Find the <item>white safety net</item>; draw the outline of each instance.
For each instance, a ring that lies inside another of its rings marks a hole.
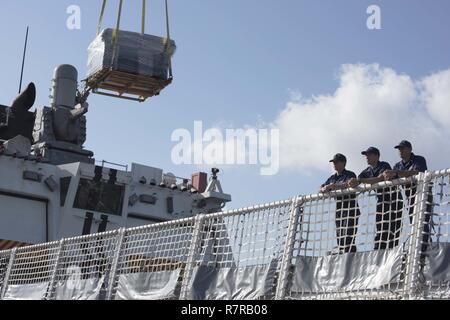
[[[178,299],[182,276],[185,270],[188,254],[194,228],[195,219],[191,218],[172,222],[157,224],[126,230],[124,234],[118,259],[116,272],[114,277],[112,293],[114,299],[123,300],[127,299],[140,300],[171,299]]]
[[[450,171],[442,171],[432,175],[429,187],[430,192],[427,196],[426,203],[426,216],[422,233],[422,244],[420,247],[420,259],[418,262],[418,284],[416,288],[419,297],[431,299],[450,299]]]
[[[207,300],[220,299],[269,299],[275,294],[276,278],[281,260],[288,228],[292,201],[289,200],[271,204],[205,216],[200,219],[198,233],[193,246],[192,259],[188,267],[188,278],[184,283],[183,297],[187,299]]]
[[[5,251],[1,251],[0,254],[0,295],[4,287],[4,283],[6,275],[7,275],[8,267],[11,255],[11,251],[9,250]]]
[[[298,219],[292,249],[292,280],[286,298],[291,299],[310,299],[383,298],[397,298],[404,288],[404,273],[406,269],[406,259],[411,231],[413,208],[412,202],[408,200],[411,195],[412,180],[405,180],[394,183],[384,183],[376,187],[364,186],[357,191],[349,190],[327,194],[304,197],[298,205]]]
[[[450,299],[450,170],[429,172],[414,177],[325,194],[302,196],[274,203],[129,229],[124,229],[0,252],[0,293],[2,299],[53,299],[57,300],[106,299],[129,300],[182,299],[206,300],[307,299]]]
[[[85,236],[66,240],[60,242],[60,252],[50,298],[58,300],[88,300],[105,299],[113,258],[117,248],[117,231]]]
[[[59,244],[57,241],[52,243],[44,244],[27,247],[18,248],[13,257],[13,263],[8,276],[6,289],[4,291],[3,299],[22,300],[38,300],[46,298],[52,277],[54,273],[57,260]]]

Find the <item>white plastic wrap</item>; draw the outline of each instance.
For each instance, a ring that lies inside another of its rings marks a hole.
[[[102,31],[90,45],[88,48],[88,55],[87,74],[88,78],[103,69],[110,69],[133,74],[152,77],[167,80],[171,56],[175,53],[176,48],[175,42],[171,40],[170,50],[165,38],[144,34],[119,30],[118,34],[116,52],[114,58],[113,37],[114,29],[109,28]]]

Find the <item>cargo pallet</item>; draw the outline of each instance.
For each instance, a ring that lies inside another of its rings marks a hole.
[[[142,102],[151,97],[159,95],[162,90],[170,84],[171,84],[173,79],[171,77],[167,79],[168,80],[147,76],[129,73],[111,69],[102,69],[89,77],[85,80],[87,89],[88,87],[93,93],[130,100]]]

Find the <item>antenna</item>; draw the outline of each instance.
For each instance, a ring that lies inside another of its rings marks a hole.
[[[29,26],[27,26],[25,41],[24,48],[22,64],[21,71],[20,81],[19,88],[19,94],[21,93],[23,77],[25,61],[27,48],[28,38],[29,30]]]

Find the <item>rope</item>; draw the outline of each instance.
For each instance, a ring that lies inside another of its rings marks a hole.
[[[166,27],[167,36],[166,39],[167,43],[166,43],[169,55],[169,78],[173,79],[172,61],[171,54],[172,48],[171,48],[170,25],[170,21],[168,4],[168,0],[165,0]],[[112,59],[112,64],[114,64],[117,51],[118,34],[120,29],[121,15],[122,14],[123,0],[120,0],[119,4],[119,8],[117,17],[116,26],[113,32],[112,37],[113,52]],[[145,34],[146,7],[146,0],[142,0],[142,6],[141,29],[141,33]],[[107,0],[103,0],[99,20],[97,30],[97,36],[100,33],[107,2]]]
[[[119,9],[117,18],[116,27],[114,31],[113,32],[112,38],[113,44],[113,48],[112,63],[114,64],[117,48],[117,44],[118,34],[120,27],[121,16],[122,12],[123,0],[120,0],[119,5]]]
[[[170,28],[169,12],[168,7],[168,0],[165,0],[166,21],[166,27],[168,44],[169,60],[169,76],[172,80],[173,76],[172,68],[171,53],[171,47]]]
[[[104,14],[106,6],[107,0],[103,0],[103,1],[100,14],[97,30],[97,35],[99,35],[103,21]]]
[[[141,33],[144,34],[145,34],[145,25],[146,9],[146,0],[142,0],[142,22]]]

